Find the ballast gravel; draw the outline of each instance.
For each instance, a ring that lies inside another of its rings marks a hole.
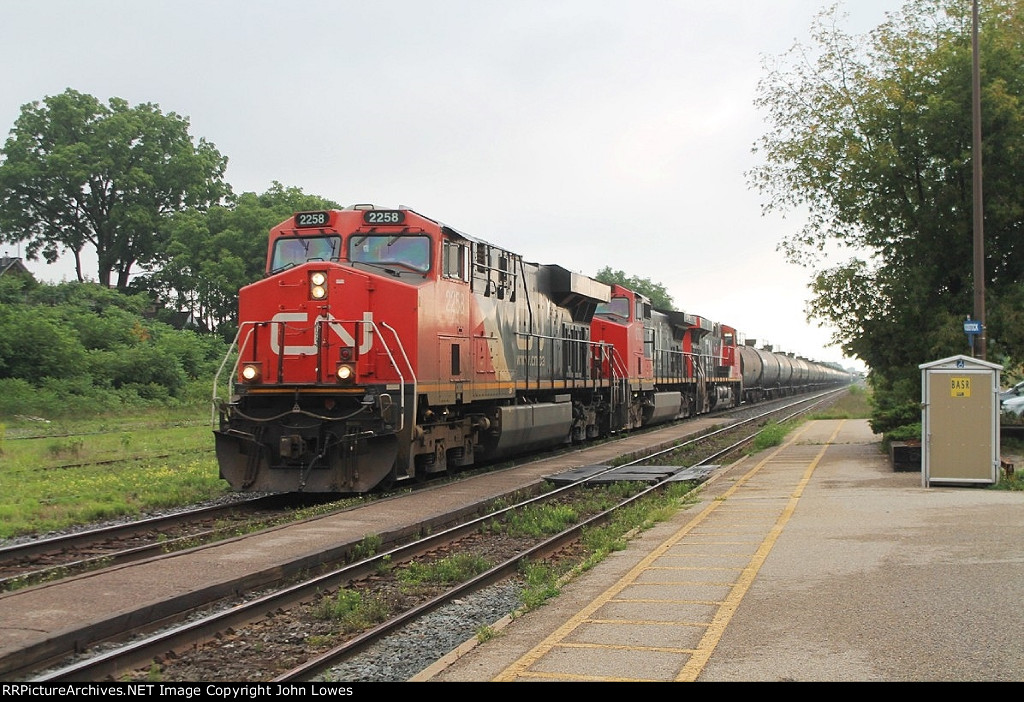
[[[477,636],[481,629],[491,626],[503,618],[514,613],[520,606],[521,582],[503,582],[474,593],[441,607],[395,634],[387,637],[352,659],[330,670],[320,677],[320,681],[339,682],[402,682],[407,681],[467,641]]]

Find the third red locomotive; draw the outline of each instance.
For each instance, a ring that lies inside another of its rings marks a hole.
[[[656,310],[644,296],[617,285],[607,285],[557,265],[530,263],[519,254],[467,235],[409,209],[358,205],[341,210],[299,213],[270,230],[266,277],[240,290],[237,352],[215,432],[220,475],[237,491],[363,492],[388,484],[514,454],[579,441],[740,404],[848,381],[844,370],[744,345],[734,329],[685,312]]]

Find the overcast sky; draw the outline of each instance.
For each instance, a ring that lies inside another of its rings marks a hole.
[[[657,0],[391,0],[270,2],[265,0],[4,0],[0,31],[0,126],[6,136],[24,105],[71,88],[105,101],[114,96],[189,117],[193,139],[205,138],[230,160],[225,178],[236,192],[265,192],[274,181],[347,204],[403,205],[539,263],[554,263],[591,276],[606,265],[665,285],[677,308],[735,326],[748,336],[815,360],[849,363],[838,348],[828,346],[830,331],[804,321],[809,271],[785,262],[776,245],[800,226],[800,215],[762,217],[760,195],[747,187],[745,172],[758,163],[750,148],[767,127],[753,103],[765,56],[778,56],[796,41],[807,43],[811,19],[829,3],[818,0],[734,0],[730,3]],[[903,5],[901,0],[847,0],[845,31],[863,35]],[[40,261],[26,263],[43,280],[74,279],[71,261],[49,266]],[[20,255],[19,247],[3,243],[1,254]]]

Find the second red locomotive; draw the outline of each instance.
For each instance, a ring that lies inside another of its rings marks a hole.
[[[214,432],[221,475],[236,491],[366,492],[376,487],[518,453],[593,438],[729,406],[846,381],[844,371],[743,345],[735,330],[683,312],[655,310],[644,296],[617,285],[608,285],[556,265],[537,264],[407,209],[359,205],[341,210],[299,213],[271,230],[265,278],[240,290],[237,348],[226,400],[217,399],[220,420]]]

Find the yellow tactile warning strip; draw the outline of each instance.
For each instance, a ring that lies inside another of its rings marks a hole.
[[[798,445],[807,423],[785,443],[767,455],[677,532],[661,544],[615,584],[528,653],[495,677],[494,681],[539,680],[640,682],[695,681],[715,648],[729,622],[796,507],[810,477],[842,427],[844,419],[824,445]],[[761,472],[770,465],[771,471],[767,477]]]

